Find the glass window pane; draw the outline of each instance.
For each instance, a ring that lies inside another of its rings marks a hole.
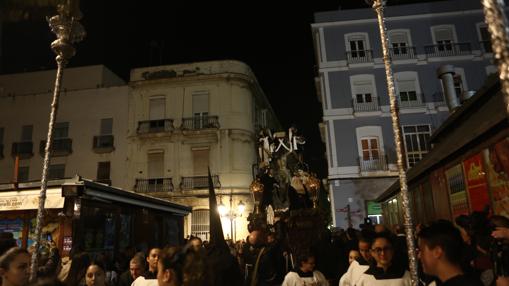
[[[356,94],[356,102],[358,103],[362,103],[364,102],[363,95],[361,94]]]
[[[370,93],[366,93],[368,94],[365,94],[365,102],[372,102],[372,97]]]
[[[361,141],[362,149],[365,150],[369,149],[369,145],[368,140],[364,139],[362,140]]]
[[[378,149],[378,140],[376,139],[372,139],[370,140],[371,142],[371,149]]]

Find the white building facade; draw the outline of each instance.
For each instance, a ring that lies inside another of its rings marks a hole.
[[[208,169],[210,169],[216,191],[219,196],[218,202],[233,210],[223,218],[223,231],[227,238],[242,239],[247,236],[247,214],[253,210],[253,201],[249,186],[253,180],[253,167],[256,163],[257,133],[260,128],[279,127],[274,114],[251,69],[243,63],[236,61],[213,61],[206,62],[134,69],[131,73],[130,85],[132,89],[129,98],[128,163],[128,179],[135,191],[169,199],[177,203],[193,207],[193,212],[187,221],[187,233],[208,240],[209,209],[208,200]],[[236,211],[238,204],[245,204],[245,211],[241,214]]]

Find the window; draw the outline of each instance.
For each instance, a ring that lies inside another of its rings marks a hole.
[[[150,179],[163,178],[164,176],[164,152],[155,152],[153,153],[148,153],[147,158],[148,156],[148,178]]]
[[[108,161],[104,161],[106,162],[98,162],[97,175],[97,180],[100,181],[106,181],[110,180],[110,162]]]
[[[69,122],[58,122],[60,123],[55,123],[54,130],[54,139],[57,139],[68,138],[68,136]]]
[[[374,92],[373,84],[372,80],[366,80],[358,79],[360,80],[355,80],[354,79],[352,89],[353,87],[353,93],[356,103],[370,103],[374,101],[374,95],[373,90]]]
[[[209,163],[209,148],[194,148],[193,150],[192,148],[193,164],[193,172],[195,176],[198,176],[207,175],[208,171]]]
[[[113,118],[107,118],[105,119],[101,119],[100,131],[100,135],[111,135],[112,133]]]
[[[452,26],[438,26],[436,27],[432,27],[432,35],[435,43],[437,47],[438,51],[452,51],[453,49],[453,43],[455,42],[455,38],[454,27]]]
[[[413,101],[417,101],[417,97],[416,86],[415,80],[401,80],[397,82],[400,98],[400,100],[403,102]]]
[[[351,59],[360,60],[358,59],[370,60],[369,46],[368,37],[367,33],[356,33],[354,34],[346,34],[345,37],[346,49],[349,54],[349,58]]]
[[[22,142],[31,142],[32,140],[33,126],[31,125],[24,125],[26,126],[22,126],[21,141]]]
[[[61,179],[65,178],[65,164],[55,164],[49,166],[48,175],[48,179],[53,180],[57,179]]]
[[[403,126],[403,131],[404,139],[406,150],[407,161],[408,167],[414,166],[417,162],[421,160],[424,155],[429,152],[429,144],[428,142],[431,134],[430,125],[413,125],[411,126]]]
[[[209,224],[209,215],[210,213],[208,209],[202,209],[198,210],[193,210],[192,214],[191,229],[191,235],[194,236],[199,237],[203,240],[208,240],[210,239],[209,235],[210,231]]]
[[[29,167],[27,166],[20,166],[18,169],[18,182],[25,182],[29,181]]]
[[[409,35],[408,31],[405,31],[398,30],[394,31],[390,31],[389,34],[389,39],[392,50],[392,54],[395,55],[405,55],[409,52],[408,47],[410,46]]]
[[[377,160],[380,158],[380,152],[379,141],[378,137],[363,137],[365,138],[361,138],[362,158],[362,160],[366,161]]]
[[[481,48],[484,53],[492,53],[491,40],[491,36],[485,23],[480,23],[477,25],[478,29],[478,34]]]
[[[164,97],[157,97],[155,98],[151,98],[149,104],[149,120],[158,120],[165,119],[165,113],[166,106]]]
[[[209,105],[209,96],[208,91],[193,92],[192,99],[193,124],[194,129],[199,129],[203,128],[208,125]]]

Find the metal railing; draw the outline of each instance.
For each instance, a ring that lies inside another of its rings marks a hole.
[[[12,144],[12,150],[11,154],[14,156],[18,156],[21,158],[28,158],[33,156],[33,142],[29,141],[24,141],[26,142],[16,142]]]
[[[184,118],[183,117],[182,122],[181,129],[186,130],[190,130],[211,129],[217,129],[220,127],[219,124],[218,116],[194,116],[196,117]]]
[[[412,59],[416,58],[417,53],[416,52],[416,48],[414,47],[394,47],[389,49],[389,54],[390,52],[391,59],[395,60],[406,59]]]
[[[402,108],[420,108],[425,106],[425,103],[423,102],[423,98],[422,94],[416,94],[416,98],[415,100],[411,100],[410,98],[405,99],[407,100],[402,100],[400,94],[398,97],[399,103],[399,107]]]
[[[365,63],[372,62],[373,60],[372,54],[372,50],[357,50],[355,51],[347,51],[346,54],[348,63]]]
[[[373,158],[373,157],[370,158],[366,160],[362,157],[359,157],[359,163],[361,172],[378,171],[388,171],[388,167],[387,156],[383,154],[379,154],[378,157]]]
[[[201,189],[208,189],[208,176],[194,176],[190,177],[182,177],[180,185],[180,188],[184,190]],[[220,188],[221,186],[218,175],[213,175],[212,178],[213,184],[215,188]]]
[[[171,192],[175,189],[172,182],[172,178],[153,178],[151,179],[136,179],[135,188],[135,192],[140,193],[166,192]]]
[[[50,148],[51,150],[51,154],[54,156],[63,156],[68,155],[72,153],[72,139],[70,138],[60,138],[58,139],[54,139]],[[40,145],[40,149],[39,147],[40,154],[44,154],[46,142],[46,140],[41,140]]]
[[[372,101],[371,102],[367,102],[359,103],[356,99],[352,99],[352,105],[355,112],[360,112],[375,111],[379,111],[380,109],[379,101],[379,97],[372,97]]]
[[[479,44],[481,49],[484,54],[489,53],[493,53],[492,48],[491,42],[489,41],[480,41]]]
[[[140,134],[150,133],[167,132],[172,132],[174,129],[173,123],[173,119],[162,119],[158,120],[153,120],[139,121],[138,124],[137,133]]]
[[[425,52],[428,57],[443,57],[463,55],[467,55],[471,54],[471,47],[470,43],[445,43],[443,44],[431,45],[425,46]]]
[[[102,150],[106,150],[110,151],[114,150],[114,136],[112,135],[100,135],[98,136],[94,136],[93,139],[93,149],[97,151]]]

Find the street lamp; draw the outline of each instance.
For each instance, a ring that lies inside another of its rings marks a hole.
[[[233,197],[234,196],[230,195],[229,206],[228,208],[222,201],[221,197],[220,202],[217,208],[219,213],[221,217],[226,218],[230,220],[230,235],[231,239],[236,240],[236,233],[234,233],[234,222],[236,218],[241,217],[245,210],[245,204],[240,200],[236,208],[237,209],[233,208]]]

